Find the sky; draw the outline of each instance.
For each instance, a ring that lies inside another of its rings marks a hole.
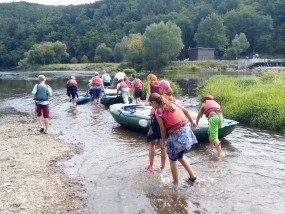
[[[34,3],[49,5],[71,5],[69,4],[75,5],[91,3],[93,3],[96,1],[94,0],[24,0],[25,1],[27,2]],[[17,2],[23,1],[23,0],[5,0],[0,0],[0,3]]]

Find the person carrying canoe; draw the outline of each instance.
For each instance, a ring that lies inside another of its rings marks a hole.
[[[66,84],[67,91],[67,95],[69,98],[69,102],[71,102],[74,106],[75,102],[75,97],[78,97],[78,92],[77,94],[78,89],[77,86],[77,82],[75,78],[75,76],[71,76],[70,80],[68,80],[68,82]]]
[[[157,93],[152,93],[149,98],[150,104],[155,110],[155,116],[158,122],[160,128],[162,144],[164,146],[166,146],[170,164],[173,180],[173,185],[178,185],[179,181],[178,176],[178,169],[177,160],[179,161],[188,173],[190,175],[186,182],[193,183],[197,180],[194,172],[190,164],[187,159],[183,157],[184,152],[190,149],[192,145],[198,143],[197,140],[188,123],[188,121],[191,123],[192,128],[196,128],[196,124],[194,123],[188,110],[181,106],[164,98],[163,96]],[[186,118],[188,118],[187,122]]]
[[[201,98],[202,105],[197,116],[196,121],[196,125],[198,126],[200,118],[205,114],[205,115],[208,119],[208,123],[209,127],[208,132],[210,145],[215,147],[216,148],[218,152],[218,156],[219,156],[223,155],[221,145],[218,136],[218,131],[219,129],[222,125],[222,113],[221,106],[216,102],[214,97],[212,95],[208,95],[206,96]]]
[[[120,91],[121,93],[121,95],[125,104],[129,104],[130,89],[126,83],[125,83],[124,79],[120,79],[119,81],[118,79],[117,90],[117,96],[118,98]]]
[[[105,94],[105,89],[101,79],[100,80],[99,74],[100,73],[96,72],[94,73],[94,77],[92,77],[90,85],[91,85],[92,97],[93,100],[95,105],[98,104],[99,104],[101,91],[103,91]]]

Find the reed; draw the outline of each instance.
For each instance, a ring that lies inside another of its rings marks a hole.
[[[198,88],[197,93],[199,98],[207,94],[212,94],[219,103],[221,104],[224,116],[238,121],[247,124],[258,127],[283,132],[285,132],[285,106],[284,102],[285,98],[285,74],[281,72],[267,72],[258,77],[228,77],[220,75],[218,76],[213,76]]]

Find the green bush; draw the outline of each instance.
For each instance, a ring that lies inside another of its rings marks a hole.
[[[205,83],[198,87],[197,93],[199,98],[208,94],[212,94],[219,103],[221,104],[224,116],[238,121],[247,124],[258,127],[283,132],[285,132],[285,107],[284,103],[285,97],[285,73],[277,73],[269,72],[264,74],[260,77],[241,77],[243,78],[220,76],[214,76],[207,80]]]
[[[135,69],[127,68],[128,69],[123,69],[123,70],[127,76],[133,74],[137,73],[136,72],[136,70]]]

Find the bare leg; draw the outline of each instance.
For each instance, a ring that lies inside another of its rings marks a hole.
[[[163,170],[165,167],[167,156],[167,154],[165,146],[161,146],[161,165],[160,170]]]
[[[178,160],[186,170],[188,173],[190,177],[190,179],[192,179],[196,177],[194,172],[191,166],[188,161],[184,158],[180,159],[178,159]]]
[[[49,119],[47,118],[45,118],[45,126],[46,130],[45,128],[45,133],[48,133],[48,131]]]
[[[153,141],[149,143],[149,169],[153,170],[154,161],[155,153],[155,141]]]
[[[222,155],[222,151],[220,143],[218,139],[217,139],[215,140],[214,140],[211,142],[213,146],[215,146],[217,150],[218,154],[218,156],[221,156]]]
[[[170,160],[170,166],[172,174],[173,179],[173,183],[174,185],[178,185],[178,166],[177,161],[174,161]]]
[[[40,116],[41,117],[37,117],[39,123],[41,128],[45,128],[43,126],[42,117]]]

